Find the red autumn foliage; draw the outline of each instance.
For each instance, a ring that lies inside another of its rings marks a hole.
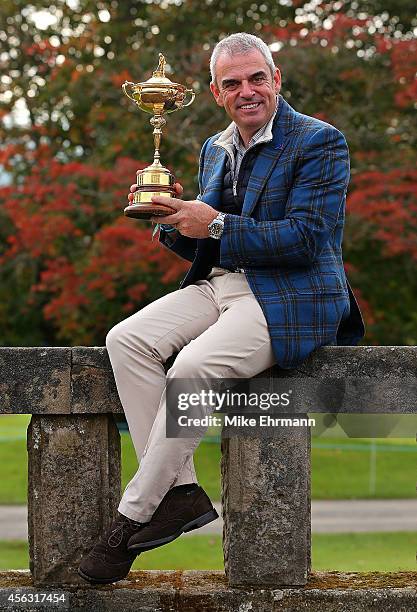
[[[199,85],[198,104],[169,122],[163,138],[163,157],[166,165],[176,169],[190,196],[194,194],[198,152],[205,138],[226,125],[224,116],[215,108],[207,87],[207,66],[211,48],[219,33],[236,31],[236,15],[240,18],[239,31],[256,31],[270,43],[282,42],[276,58],[283,72],[283,93],[297,109],[335,125],[345,134],[351,151],[352,179],[349,190],[344,250],[347,271],[365,315],[368,331],[365,341],[400,344],[416,344],[415,280],[415,174],[410,170],[415,162],[415,130],[413,114],[417,91],[415,76],[417,69],[416,43],[410,31],[414,18],[398,5],[398,17],[387,8],[388,17],[381,18],[382,2],[355,8],[354,3],[324,1],[306,8],[303,0],[281,3],[266,1],[258,12],[235,1],[225,12],[222,0],[214,0],[211,23],[203,23],[189,1],[182,4],[180,15],[174,2],[161,9],[157,2],[137,3],[138,14],[133,17],[128,3],[113,3],[110,22],[99,22],[96,4],[84,4],[91,21],[82,21],[82,11],[63,6],[67,28],[59,21],[43,32],[24,15],[20,3],[5,3],[8,39],[21,42],[3,64],[4,76],[0,84],[0,130],[2,138],[0,161],[17,187],[0,187],[1,250],[0,325],[7,343],[101,343],[111,325],[172,288],[186,266],[150,239],[151,229],[145,223],[123,218],[121,212],[138,163],[127,157],[152,158],[150,127],[120,91],[123,80],[140,80],[151,74],[161,42],[179,81]],[[31,118],[25,126],[11,125],[9,119],[16,101],[25,102]],[[159,36],[150,37],[152,23],[158,24]]]
[[[417,81],[416,77],[417,71],[417,41],[414,39],[410,40],[401,40],[397,41],[392,45],[391,54],[391,59],[394,76],[399,86],[398,90],[395,95],[395,100],[397,105],[402,108],[409,107],[413,107],[417,99]]]
[[[58,337],[69,342],[90,343],[111,327],[120,311],[129,314],[137,311],[150,296],[165,293],[164,286],[177,280],[188,266],[163,248],[157,240],[151,241],[151,224],[124,218],[122,210],[126,201],[126,177],[135,175],[138,164],[132,159],[120,158],[111,171],[76,162],[64,164],[48,156],[47,151],[43,149],[34,154],[32,169],[20,186],[0,188],[0,197],[3,201],[3,208],[13,229],[6,241],[7,245],[0,258],[0,263],[4,265],[13,260],[36,262],[38,272],[28,291],[27,304],[32,307],[41,304],[45,319],[51,321],[56,328]]]
[[[417,169],[397,169],[384,173],[376,171],[368,171],[355,175],[352,181],[352,192],[348,201],[348,210],[350,214],[355,214],[368,222],[374,228],[373,237],[382,243],[384,257],[393,257],[404,254],[417,261]]]

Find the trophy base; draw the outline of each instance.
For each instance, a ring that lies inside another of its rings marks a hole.
[[[171,172],[160,164],[159,160],[154,160],[153,164],[142,170],[137,170],[137,186],[132,203],[124,209],[125,216],[141,219],[149,219],[155,216],[164,216],[176,213],[175,209],[167,205],[153,203],[152,198],[156,196],[175,198],[176,194],[174,187],[175,177]]]
[[[142,204],[134,204],[127,206],[124,210],[124,215],[131,218],[144,219],[148,220],[153,217],[162,216],[166,216],[172,214],[176,212],[173,208],[159,204],[144,203]]]

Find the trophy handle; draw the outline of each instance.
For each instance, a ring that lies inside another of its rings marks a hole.
[[[130,85],[131,86],[135,85],[135,83],[127,81],[126,81],[122,84],[122,88],[125,95],[129,98],[136,103],[136,100],[130,95],[129,94],[126,88],[126,87]]]
[[[187,106],[191,105],[195,98],[195,92],[191,89],[186,89],[185,92],[186,94],[189,93],[191,94],[191,98],[186,104],[182,104],[182,108],[189,107]]]

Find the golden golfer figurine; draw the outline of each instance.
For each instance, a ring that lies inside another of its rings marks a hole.
[[[126,82],[121,86],[125,95],[135,102],[140,109],[153,115],[149,122],[154,128],[153,133],[155,150],[153,164],[137,172],[137,182],[138,188],[134,194],[134,201],[124,209],[124,214],[129,217],[148,219],[153,216],[162,216],[176,212],[171,208],[164,205],[152,203],[152,196],[168,196],[175,197],[175,192],[173,188],[175,181],[174,175],[160,163],[160,155],[159,151],[162,132],[162,128],[166,123],[165,115],[190,105],[195,97],[194,91],[178,83],[174,83],[165,76],[165,67],[166,61],[163,55],[159,53],[159,63],[151,78],[144,82],[138,83]],[[184,102],[189,92],[191,99],[186,103]],[[130,94],[126,89],[130,87]]]

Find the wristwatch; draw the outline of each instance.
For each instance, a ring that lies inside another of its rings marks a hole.
[[[219,212],[217,216],[208,224],[209,237],[219,240],[222,235],[224,227],[224,220],[226,216],[226,213]]]

